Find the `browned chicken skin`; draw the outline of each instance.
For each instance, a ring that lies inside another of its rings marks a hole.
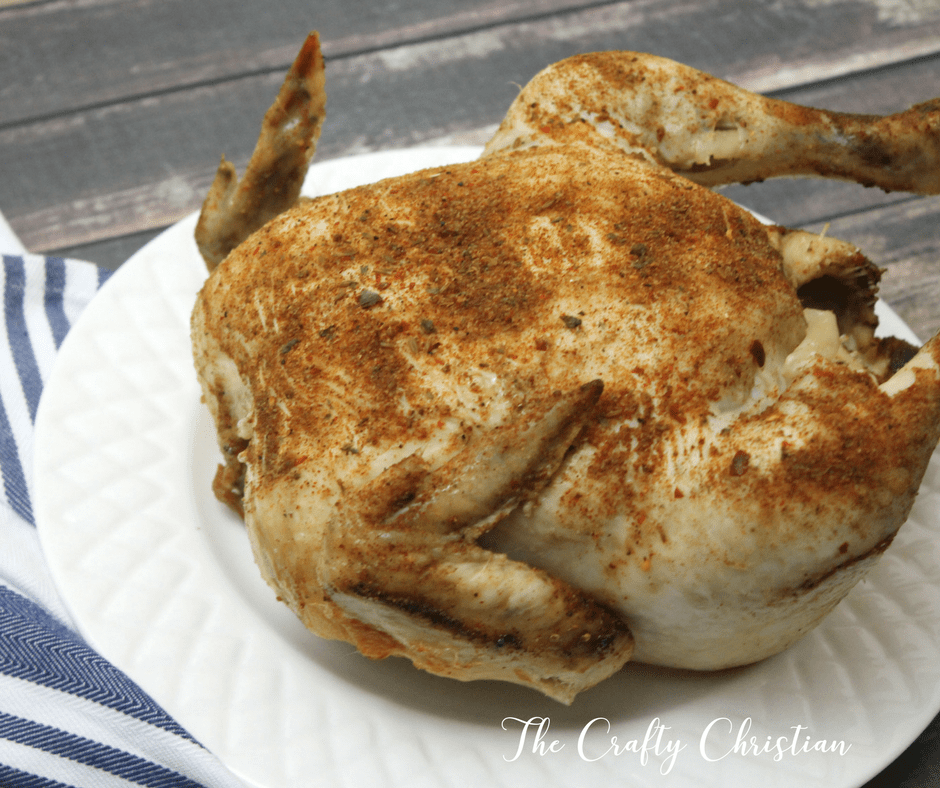
[[[261,573],[312,631],[353,643],[367,656],[405,655],[421,668],[460,679],[495,678],[530,685],[563,702],[615,672],[630,658],[700,670],[744,664],[783,650],[815,625],[877,560],[905,519],[939,434],[940,351],[933,339],[919,353],[899,341],[874,339],[878,269],[847,243],[764,224],[702,184],[812,172],[919,191],[938,191],[938,111],[925,106],[888,119],[833,115],[766,100],[667,60],[633,53],[601,53],[552,65],[522,92],[483,157],[300,203],[247,238],[211,274],[193,312],[194,357],[226,460],[215,485],[221,498],[242,508]]]

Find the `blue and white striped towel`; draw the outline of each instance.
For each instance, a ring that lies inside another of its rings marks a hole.
[[[84,262],[24,254],[8,239],[11,254],[4,254],[0,282],[3,299],[3,319],[0,323],[0,471],[3,477],[0,498],[0,788],[125,788],[132,786],[244,788],[243,784],[125,675],[84,644],[55,589],[44,560],[32,514],[31,483],[33,427],[40,394],[64,336],[110,272]],[[0,216],[0,238],[6,227]]]

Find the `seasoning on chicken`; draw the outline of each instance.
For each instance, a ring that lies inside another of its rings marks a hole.
[[[353,643],[368,657],[405,656],[422,669],[459,679],[501,679],[531,686],[563,702],[616,672],[628,659],[707,671],[753,662],[785,649],[816,625],[875,563],[906,518],[940,432],[940,340],[918,349],[874,335],[879,270],[856,249],[838,240],[764,224],[704,185],[810,172],[928,193],[938,192],[940,112],[935,102],[886,119],[835,115],[763,99],[686,67],[650,56],[615,52],[579,57],[554,65],[524,89],[480,160],[412,174],[300,203],[243,241],[211,274],[196,303],[192,324],[195,363],[225,458],[215,489],[242,511],[263,577],[313,632]]]

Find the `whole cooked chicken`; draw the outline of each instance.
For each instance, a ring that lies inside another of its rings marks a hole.
[[[323,118],[323,68],[315,35],[310,37],[266,119],[256,154],[241,185],[224,161],[196,233],[212,270],[191,315],[194,359],[225,459],[214,482],[217,495],[243,513],[254,554],[265,580],[315,634],[351,642],[368,657],[405,656],[420,668],[457,679],[498,679],[529,685],[563,702],[618,671],[628,660],[707,671],[754,662],[787,648],[819,622],[878,560],[909,513],[940,426],[940,347],[935,337],[919,350],[899,340],[874,338],[878,269],[855,248],[838,240],[764,224],[708,186],[785,175],[819,175],[923,193],[940,192],[940,100],[885,118],[822,112],[760,97],[687,67],[647,54],[610,52],[579,56],[548,67],[521,92],[479,161],[419,172],[309,201],[296,197]]]

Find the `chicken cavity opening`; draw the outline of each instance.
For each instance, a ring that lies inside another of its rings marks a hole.
[[[877,323],[873,308],[875,297],[874,291],[869,283],[852,276],[844,277],[826,274],[807,282],[798,288],[797,295],[804,308],[831,312],[835,316],[840,334],[852,334],[861,327],[870,332],[868,339],[874,334],[874,327]]]
[[[827,274],[807,282],[797,289],[807,330],[801,342],[787,354],[782,364],[766,363],[757,370],[750,393],[744,400],[729,398],[715,403],[709,422],[714,430],[721,431],[742,415],[758,413],[773,404],[800,375],[823,359],[872,376],[881,384],[888,380],[917,354],[918,348],[898,338],[877,338],[874,333],[878,323],[874,310],[875,294],[867,279],[858,276],[840,277]]]
[[[807,360],[812,352],[870,373],[882,384],[915,356],[919,348],[901,339],[892,337],[880,338],[875,336],[878,320],[874,308],[877,296],[877,281],[870,270],[857,268],[819,276],[802,284],[797,291],[807,322],[807,336],[787,360],[787,365],[795,370],[799,359]]]

